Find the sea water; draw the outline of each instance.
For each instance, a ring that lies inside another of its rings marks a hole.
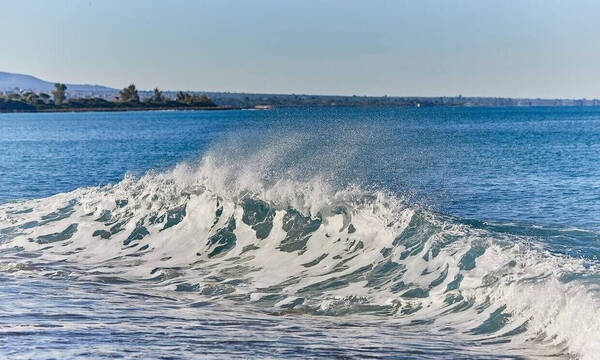
[[[600,358],[600,112],[599,108],[572,107],[566,108],[309,108],[260,111],[219,111],[31,114],[0,114],[0,357],[12,358],[434,358]]]

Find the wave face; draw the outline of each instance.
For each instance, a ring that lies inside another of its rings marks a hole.
[[[121,284],[137,284],[141,287],[175,292],[257,308],[280,315],[309,314],[328,316],[359,316],[410,324],[426,324],[429,332],[495,346],[493,351],[512,350],[524,355],[570,354],[590,360],[600,353],[599,285],[600,273],[595,262],[549,251],[532,237],[492,226],[485,226],[438,214],[383,191],[366,191],[354,185],[336,189],[317,176],[304,181],[286,177],[266,182],[257,168],[229,166],[209,154],[196,166],[182,164],[169,172],[147,174],[138,178],[131,176],[114,185],[80,189],[46,198],[5,204],[0,207],[0,271],[7,273],[31,273],[74,280]]]

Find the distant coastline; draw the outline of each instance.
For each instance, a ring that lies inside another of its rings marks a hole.
[[[132,84],[121,90],[99,85],[89,85],[52,83],[27,75],[0,72],[0,112],[72,112],[95,111],[141,111],[164,110],[220,110],[243,109],[267,109],[277,107],[433,107],[503,107],[510,106],[517,107],[540,106],[600,106],[600,99],[562,99],[520,98],[448,96],[434,97],[361,96],[293,94],[273,94],[218,92],[182,91],[139,90]]]
[[[236,110],[240,110],[243,108],[228,106],[214,106],[212,107],[145,107],[101,108],[60,108],[36,110],[6,110],[0,109],[0,113],[57,113],[80,112],[122,112],[145,111],[197,111],[202,110],[213,111]]]
[[[0,94],[0,112],[80,112],[103,111],[136,111],[159,110],[228,110],[236,108],[231,106],[220,106],[214,103],[211,99],[204,95],[198,95],[185,92],[178,92],[175,99],[165,97],[158,88],[154,89],[152,96],[142,99],[135,85],[131,84],[127,87],[121,90],[114,100],[109,100],[99,97],[75,98],[67,98],[67,85],[56,82],[50,96],[47,92],[22,91]]]

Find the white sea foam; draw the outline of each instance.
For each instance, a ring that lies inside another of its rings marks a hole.
[[[208,155],[197,165],[182,164],[167,172],[146,174],[140,178],[130,176],[111,186],[80,189],[44,199],[5,204],[0,207],[0,250],[5,256],[0,262],[0,272],[60,272],[74,279],[111,282],[132,281],[147,287],[190,292],[211,299],[250,302],[259,307],[314,314],[376,316],[399,322],[431,321],[431,332],[451,331],[476,341],[511,340],[507,347],[528,349],[529,344],[551,345],[555,352],[567,352],[588,360],[600,353],[600,308],[597,282],[587,280],[598,276],[598,270],[584,261],[547,252],[535,239],[471,227],[421,208],[384,192],[365,191],[356,186],[337,189],[320,176],[295,181],[293,174],[264,175],[273,171],[263,166],[276,161],[278,149],[267,149],[241,166]],[[293,139],[286,144],[293,150]]]

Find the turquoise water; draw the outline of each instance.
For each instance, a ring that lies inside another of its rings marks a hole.
[[[0,297],[0,315],[7,326],[1,331],[6,342],[0,353],[12,358],[46,357],[48,351],[59,357],[270,357],[389,357],[426,358],[577,357],[593,359],[600,350],[598,310],[600,298],[600,108],[572,107],[568,108],[318,108],[257,111],[0,114],[0,274],[5,285]]]

